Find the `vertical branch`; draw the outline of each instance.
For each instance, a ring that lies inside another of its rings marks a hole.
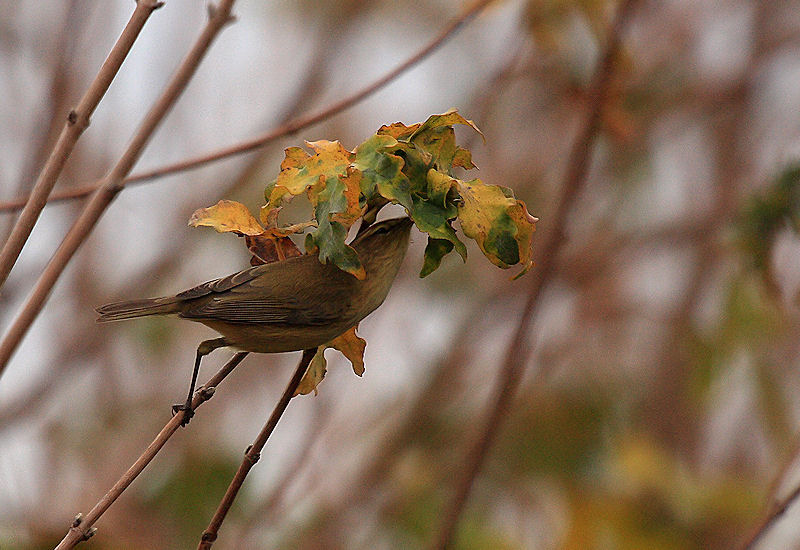
[[[34,320],[38,316],[55,283],[74,254],[89,234],[98,220],[125,184],[124,180],[141,154],[154,131],[181,94],[190,80],[217,34],[231,19],[230,11],[235,0],[222,0],[216,8],[210,9],[209,21],[201,34],[158,99],[146,115],[128,147],[79,216],[44,270],[18,316],[14,321],[0,344],[0,377],[5,369],[9,360]]]
[[[218,536],[218,531],[226,516],[246,477],[250,470],[260,458],[260,454],[267,441],[295,393],[306,370],[317,350],[315,348],[305,350],[292,377],[267,422],[253,443],[247,450],[241,464],[227,490],[206,530],[202,534],[197,550],[209,550]]]
[[[442,520],[431,547],[435,549],[446,549],[450,543],[474,482],[502,425],[504,417],[520,383],[524,366],[530,354],[530,348],[526,340],[526,336],[533,321],[541,292],[554,273],[557,257],[565,241],[565,231],[567,216],[586,182],[590,159],[590,154],[600,127],[602,110],[608,95],[623,28],[635,5],[637,0],[623,0],[617,11],[615,19],[608,32],[605,51],[589,86],[587,119],[569,156],[567,170],[556,210],[552,217],[553,222],[540,255],[541,259],[538,268],[531,273],[533,277],[521,318],[507,351],[496,385],[486,418],[479,431],[474,447],[470,450],[460,476],[455,483],[455,493],[442,514]]]
[[[93,525],[145,468],[180,426],[183,419],[183,414],[176,414],[166,425],[136,461],[92,509],[86,516],[78,515],[66,535],[55,550],[66,550],[74,547],[79,543],[91,537],[94,533]],[[195,393],[192,402],[192,408],[195,409],[213,396],[214,390],[248,354],[247,352],[238,352],[210,380]]]
[[[91,116],[113,80],[151,13],[163,5],[163,2],[152,0],[137,0],[135,9],[123,31],[91,84],[75,108],[69,112],[66,123],[21,213],[0,253],[0,288],[3,286],[48,199],[49,195],[74,147],[82,133],[89,125]]]

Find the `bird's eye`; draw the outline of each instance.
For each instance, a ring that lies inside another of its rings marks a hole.
[[[375,229],[374,234],[387,234],[390,232],[389,231],[388,227],[384,226],[380,226]]]

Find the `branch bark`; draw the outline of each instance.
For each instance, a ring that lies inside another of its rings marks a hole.
[[[0,289],[3,286],[21,251],[29,237],[67,160],[83,132],[89,125],[91,116],[112,82],[152,12],[162,6],[163,2],[151,0],[137,0],[135,9],[120,36],[91,84],[75,108],[69,112],[66,123],[42,171],[37,180],[20,216],[14,226],[0,253]]]
[[[261,135],[245,141],[201,155],[132,175],[124,179],[124,183],[143,183],[172,174],[198,168],[213,162],[234,156],[254,151],[280,138],[294,134],[301,130],[319,123],[353,106],[381,89],[426,58],[456,33],[489,4],[492,0],[480,0],[446,26],[433,40],[414,55],[385,75],[357,92],[325,108],[317,113],[297,118]],[[102,186],[103,180],[52,194],[51,202],[78,199],[88,196]],[[26,199],[19,199],[0,203],[0,212],[16,210],[24,204]]]
[[[151,443],[134,463],[90,511],[86,516],[78,515],[68,532],[56,548],[56,550],[66,550],[74,547],[81,542],[93,536],[95,530],[93,526],[100,517],[117,499],[122,493],[138,476],[151,461],[181,425],[183,414],[177,414],[170,420]],[[193,411],[212,397],[216,388],[248,354],[247,352],[238,352],[212,378],[195,393],[192,402]]]
[[[71,258],[89,234],[106,209],[124,186],[124,180],[141,154],[156,128],[182,93],[217,34],[231,19],[230,11],[235,0],[222,0],[217,7],[209,10],[209,21],[199,37],[178,68],[165,89],[146,115],[128,147],[79,216],[44,270],[18,316],[14,321],[0,344],[0,377],[4,371],[9,360],[34,320],[39,314],[53,287]]]
[[[553,222],[540,255],[541,260],[537,269],[533,271],[531,285],[521,318],[506,353],[486,416],[474,445],[468,455],[463,469],[455,484],[455,493],[442,514],[442,520],[430,548],[443,550],[449,546],[475,480],[502,425],[506,411],[513,399],[521,380],[525,364],[530,354],[527,335],[534,318],[542,289],[554,274],[557,257],[565,242],[565,232],[568,215],[586,182],[592,148],[599,132],[602,110],[609,92],[614,66],[619,49],[622,30],[638,0],[623,0],[607,35],[605,51],[590,83],[588,97],[587,118],[568,159],[567,170],[555,213],[551,217]]]
[[[209,550],[218,536],[218,532],[244,481],[251,468],[259,461],[262,450],[295,393],[306,370],[317,350],[315,348],[305,350],[292,377],[267,422],[252,444],[247,450],[241,464],[229,486],[207,528],[202,535],[197,550]]]

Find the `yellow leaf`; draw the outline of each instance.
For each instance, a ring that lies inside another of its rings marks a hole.
[[[192,215],[188,224],[193,227],[204,226],[212,227],[219,232],[233,232],[240,235],[257,235],[262,233],[264,229],[244,205],[235,201],[222,200],[213,206],[196,210]]]
[[[523,201],[515,199],[510,190],[494,185],[487,185],[477,179],[466,182],[456,180],[462,201],[458,208],[458,216],[465,235],[475,240],[486,257],[493,263],[502,268],[507,268],[512,265],[521,264],[523,269],[516,277],[522,276],[533,266],[531,245],[537,219],[529,214]]]

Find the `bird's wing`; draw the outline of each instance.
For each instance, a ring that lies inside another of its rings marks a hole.
[[[306,280],[281,280],[279,271],[271,267],[277,264],[268,264],[246,270],[236,274],[200,285],[178,295],[185,303],[179,316],[192,319],[212,319],[234,323],[263,324],[320,325],[331,323],[348,314],[353,305],[350,301],[332,300],[331,295],[353,297],[351,285],[356,284],[356,279],[334,267],[319,265]],[[300,257],[287,261],[298,261]],[[307,304],[316,304],[313,308]]]
[[[265,266],[256,266],[228,276],[203,283],[185,291],[179,293],[174,297],[181,301],[187,301],[202,297],[211,294],[225,292],[235,287],[248,282],[262,274]]]

